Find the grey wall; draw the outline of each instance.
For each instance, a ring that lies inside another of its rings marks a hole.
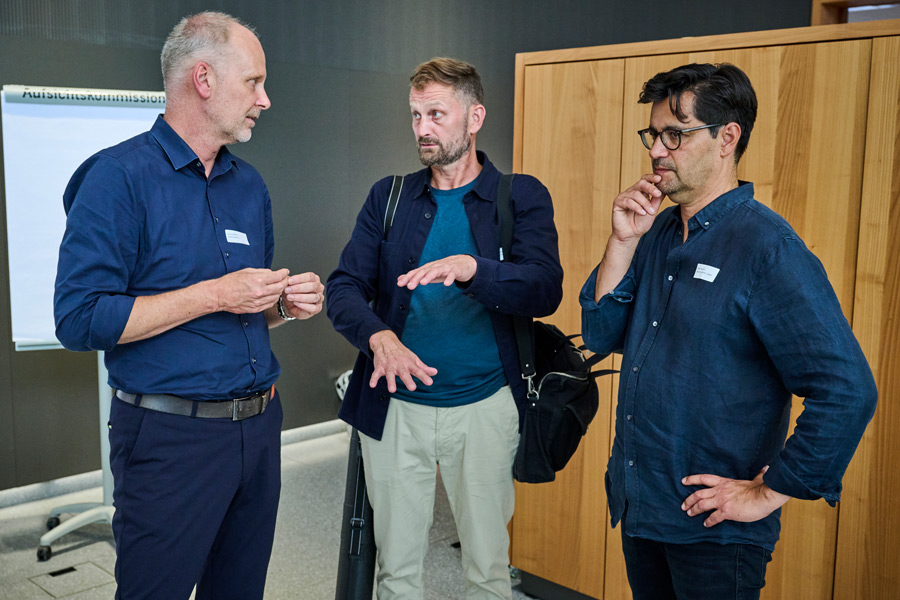
[[[260,169],[270,188],[276,225],[276,267],[317,271],[324,279],[335,266],[369,186],[381,176],[418,169],[406,105],[408,75],[417,63],[439,54],[472,61],[482,73],[486,90],[487,120],[477,142],[503,171],[511,167],[514,69],[514,54],[519,52],[802,26],[809,24],[809,0],[722,0],[618,2],[614,1],[464,0],[440,3],[420,0],[346,1],[246,1],[0,0],[0,83],[152,90],[162,89],[157,56],[167,33],[182,15],[210,8],[224,10],[258,27],[267,55],[272,109],[262,115],[251,142],[232,149]],[[7,269],[2,267],[0,277],[0,490],[100,468],[95,355],[60,351],[15,352],[11,341]],[[273,332],[273,345],[285,371],[279,383],[285,409],[286,429],[334,418],[338,407],[332,381],[352,363],[355,353],[322,316],[309,321],[289,324]],[[5,198],[0,197],[0,265],[6,265]]]

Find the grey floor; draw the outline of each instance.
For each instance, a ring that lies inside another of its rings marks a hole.
[[[266,599],[331,600],[334,594],[347,461],[348,435],[343,432],[283,446],[283,487],[274,546],[266,588]],[[66,536],[54,544],[52,559],[40,563],[35,556],[39,538],[45,531],[48,514],[53,507],[78,502],[102,501],[101,487],[0,509],[0,600],[58,599],[75,600],[111,600],[115,594],[114,570],[115,556],[112,534],[109,525],[95,523]],[[452,600],[465,598],[459,550],[451,545],[457,541],[455,525],[443,490],[438,486],[434,523],[430,536],[430,548],[425,560],[426,600]],[[513,588],[513,599],[524,600],[531,597]]]

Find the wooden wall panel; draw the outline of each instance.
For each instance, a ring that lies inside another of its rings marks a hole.
[[[840,510],[834,599],[839,600],[857,598],[876,600],[896,598],[900,587],[900,488],[897,466],[900,462],[900,405],[900,259],[900,100],[900,36],[874,40],[870,85],[856,291],[857,300],[853,315],[854,330],[873,370],[879,391],[879,406],[844,479],[844,490]]]
[[[560,234],[560,254],[565,273],[563,303],[551,320],[565,331],[580,331],[580,309],[577,295],[586,276],[595,265],[610,231],[609,206],[617,191],[620,147],[623,61],[598,62],[528,67],[524,80],[525,109],[522,132],[523,145],[521,171],[536,176],[548,187],[554,200],[556,225]],[[609,450],[608,417],[612,395],[611,378],[600,379],[600,410],[577,454],[553,484],[518,484],[510,563],[522,570],[598,598],[603,594],[606,499],[602,477]]]
[[[589,271],[597,263],[611,229],[608,209],[617,192],[616,183],[619,179],[623,61],[594,62],[530,67],[526,72],[525,97],[528,108],[525,113],[522,171],[536,176],[548,187],[554,200],[555,220],[559,235],[560,252],[565,270],[563,301],[553,320],[565,330],[580,330],[580,309],[577,301],[578,293]]]

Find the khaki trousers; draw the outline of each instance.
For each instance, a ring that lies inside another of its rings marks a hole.
[[[518,413],[509,387],[505,386],[487,399],[464,406],[439,408],[391,399],[383,436],[380,442],[360,433],[368,491],[374,514],[374,535],[378,553],[377,600],[421,600],[423,596],[423,561],[429,545],[429,531],[432,524],[438,464],[460,538],[463,568],[467,581],[466,600],[511,599],[511,587],[508,570],[508,524],[514,510],[513,462],[518,442]]]

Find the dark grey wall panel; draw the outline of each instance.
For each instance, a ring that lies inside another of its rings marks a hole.
[[[414,0],[315,0],[122,2],[118,0],[1,0],[0,5],[0,83],[161,90],[158,55],[168,30],[184,15],[209,8],[225,10],[255,25],[266,48],[272,109],[263,114],[249,143],[232,147],[261,171],[270,189],[276,226],[275,266],[329,275],[370,186],[379,177],[418,169],[407,105],[408,75],[417,63],[442,54],[474,62],[485,82],[487,119],[477,143],[503,171],[511,167],[514,69],[514,54],[518,52],[799,26],[809,23],[809,0],[716,0],[623,2],[578,0],[461,0],[443,4]],[[95,355],[56,351],[15,353],[10,342],[6,243],[0,249],[0,489],[99,468]],[[338,406],[332,380],[352,364],[356,351],[333,331],[323,314],[309,321],[288,324],[272,332],[272,344],[284,370],[278,385],[284,402],[286,429],[335,417]],[[5,201],[0,190],[0,209],[5,213]],[[5,217],[0,216],[5,241]]]
[[[95,353],[72,353],[61,350],[47,351],[13,352],[11,362],[15,419],[16,485],[22,485],[97,469],[100,463],[100,428],[98,404],[97,357]]]

